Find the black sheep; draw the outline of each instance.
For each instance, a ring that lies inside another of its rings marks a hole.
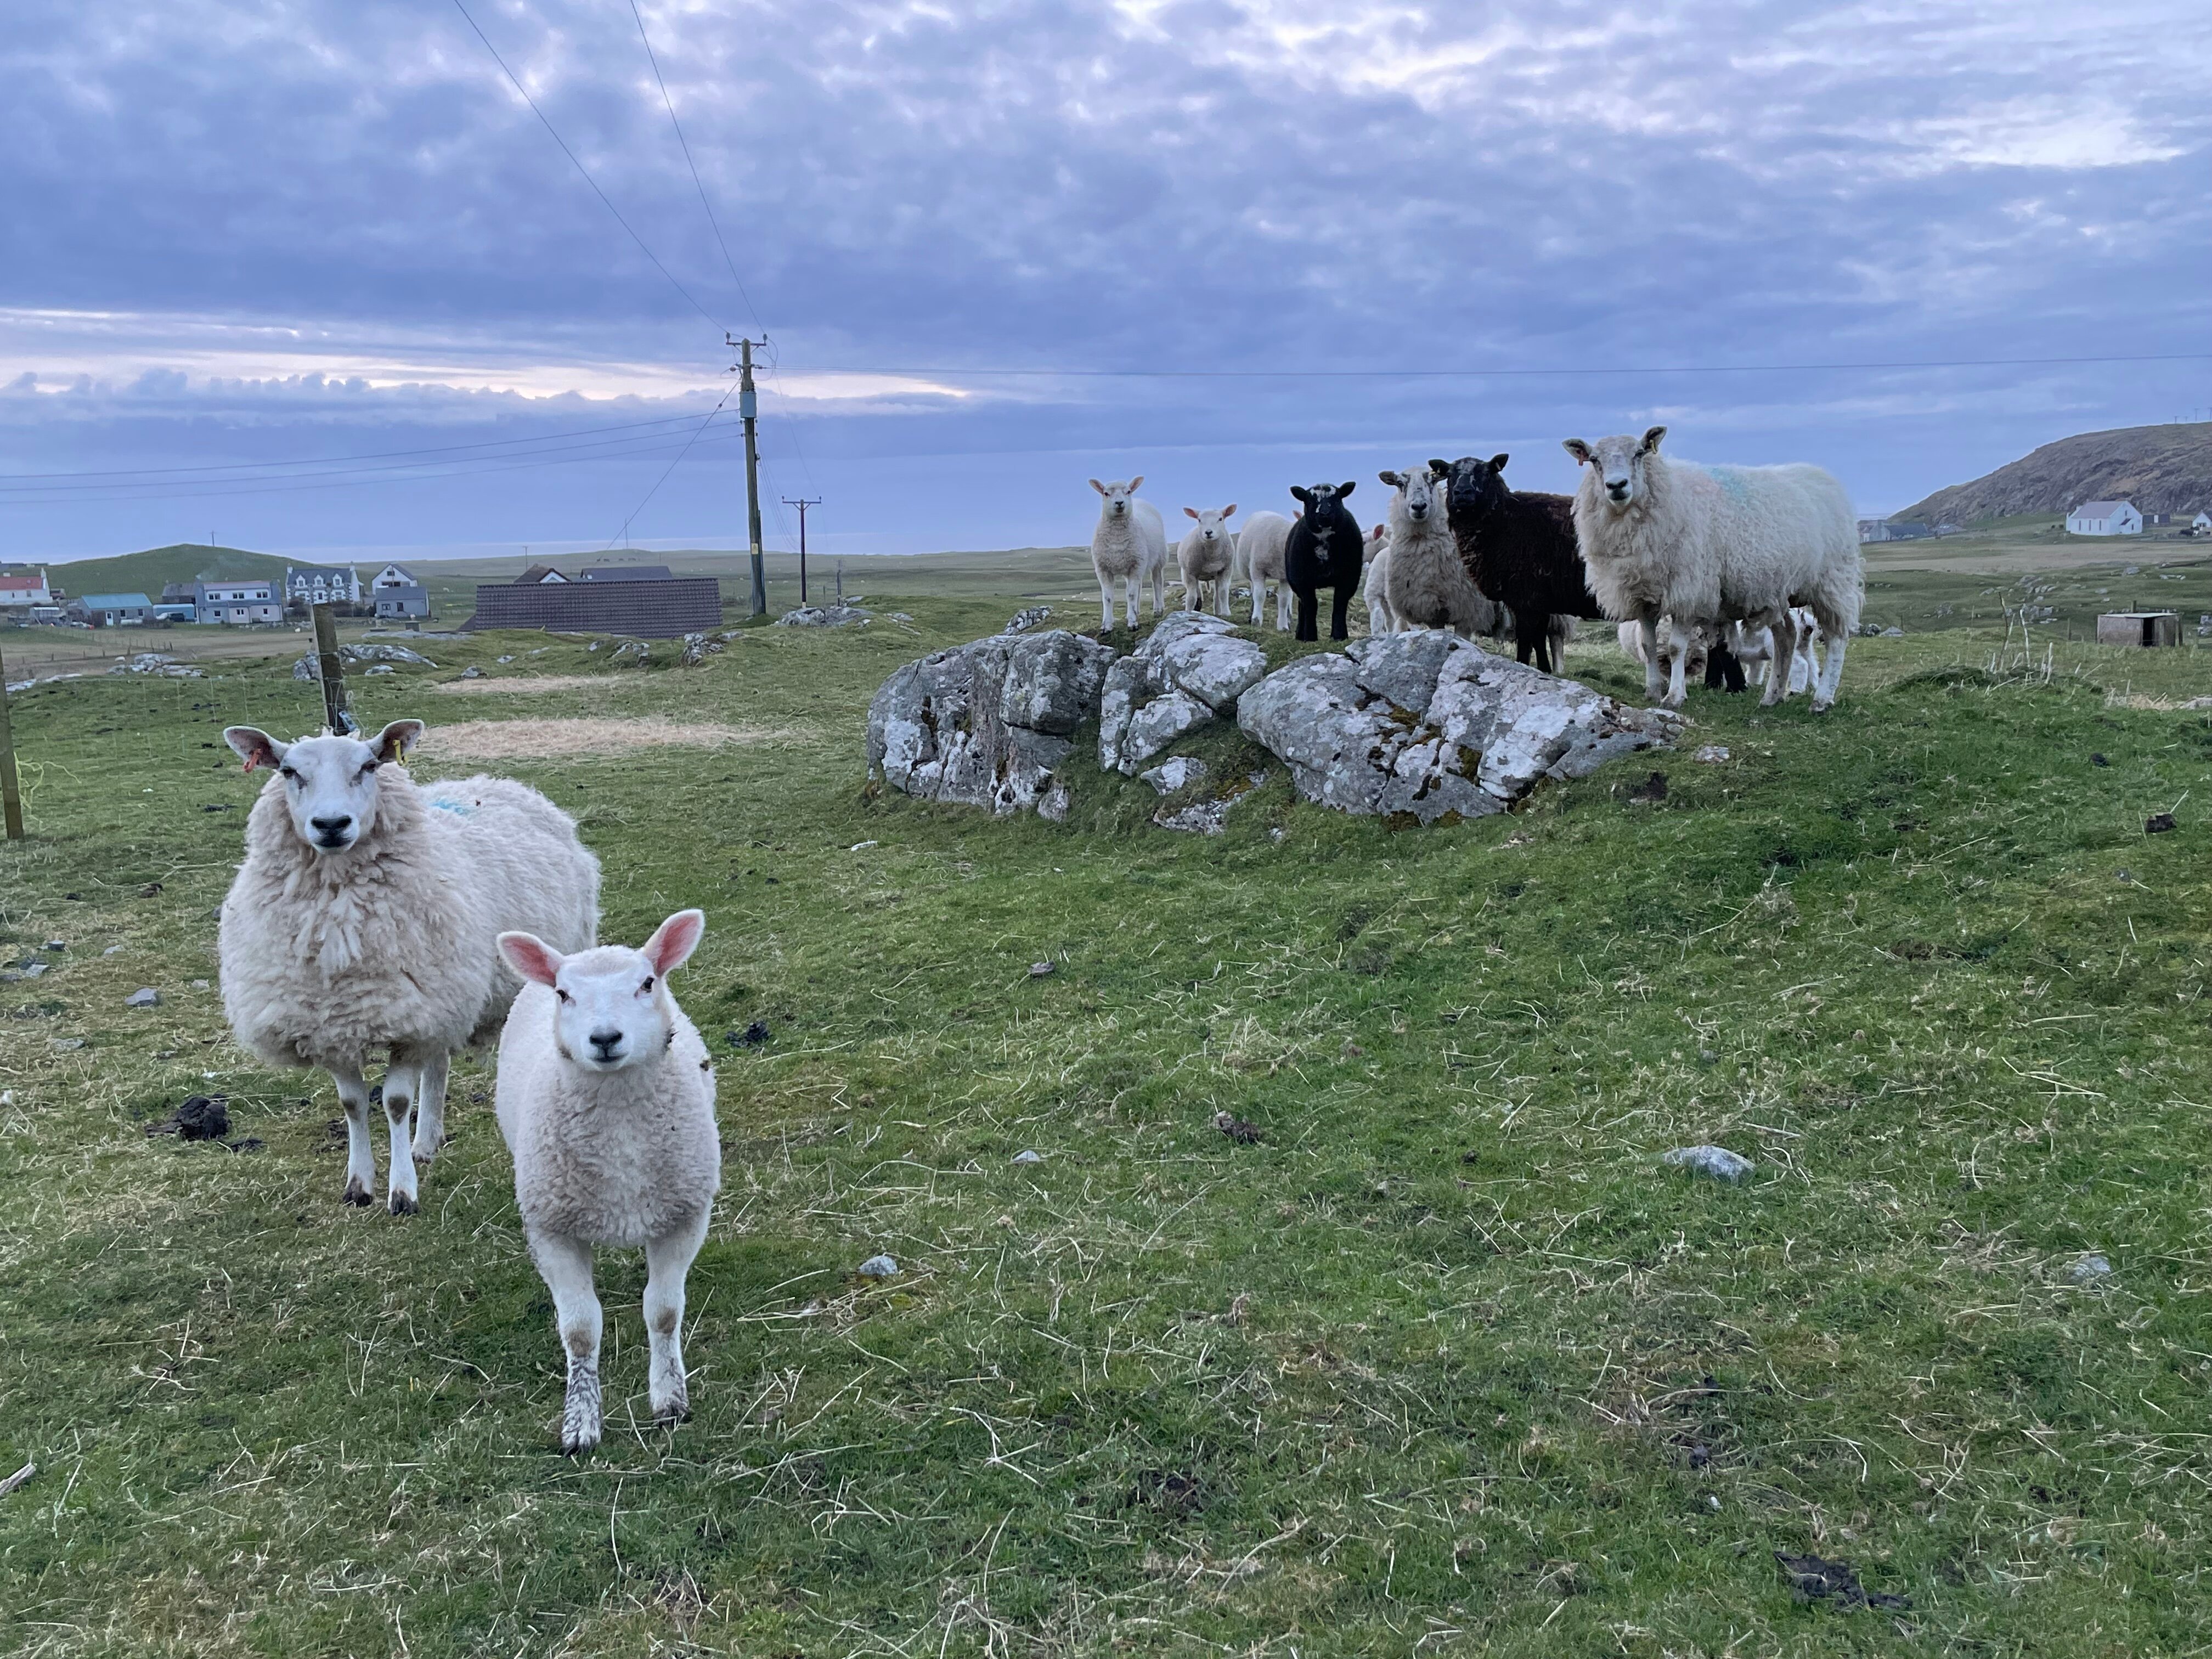
[[[1318,640],[1317,589],[1326,586],[1334,589],[1331,639],[1348,639],[1347,616],[1350,601],[1360,586],[1364,571],[1364,541],[1359,526],[1340,502],[1354,490],[1355,481],[1341,484],[1322,483],[1309,488],[1292,486],[1291,494],[1302,503],[1302,513],[1291,529],[1285,552],[1286,580],[1297,599],[1297,641]]]
[[[1552,674],[1561,665],[1553,659],[1552,629],[1554,617],[1597,618],[1605,614],[1586,584],[1573,522],[1571,496],[1511,490],[1501,477],[1510,456],[1501,453],[1486,461],[1468,456],[1453,463],[1433,459],[1431,465],[1449,476],[1449,519],[1461,558],[1479,590],[1512,615],[1517,660]]]

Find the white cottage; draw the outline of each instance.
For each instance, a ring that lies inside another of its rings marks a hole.
[[[2140,535],[2142,529],[2142,515],[2127,501],[2100,501],[2084,504],[2069,514],[2066,522],[2069,533],[2092,536],[2113,536]]]

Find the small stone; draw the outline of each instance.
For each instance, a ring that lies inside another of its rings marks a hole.
[[[1029,976],[1032,978],[1040,978],[1051,975],[1056,971],[1055,964],[1049,961],[1037,961],[1031,963],[1029,969]]]
[[[126,947],[121,944],[116,944],[107,947],[102,951],[102,956],[111,956],[123,952]]]
[[[44,975],[48,969],[49,964],[43,962],[33,960],[27,963],[22,970],[22,977],[27,978],[35,978]]]
[[[849,850],[854,854],[874,848],[879,845],[878,842],[872,840],[867,840],[853,845]]]
[[[2171,811],[2163,811],[2153,815],[2146,819],[2144,827],[2145,834],[2155,834],[2172,831],[2178,828],[2176,818]]]
[[[2107,757],[2103,752],[2093,752],[2090,757],[2092,766],[2098,768],[2108,768],[2111,763]]]
[[[138,890],[138,896],[142,897],[149,897],[160,895],[163,890],[163,884],[156,880],[143,884]]]
[[[1044,1161],[1043,1155],[1033,1150],[1024,1150],[1015,1156],[1012,1161],[1015,1165],[1037,1164]]]
[[[862,1262],[855,1271],[861,1276],[877,1279],[887,1279],[896,1275],[902,1271],[894,1258],[886,1254],[878,1254]]]
[[[1255,1144],[1261,1138],[1260,1129],[1254,1124],[1225,1110],[1218,1113],[1213,1120],[1215,1127],[1235,1143],[1240,1145]]]
[[[2107,1256],[2099,1253],[2087,1253],[2080,1257],[2068,1268],[2068,1277],[2075,1285],[2088,1285],[2109,1277],[2114,1271]]]
[[[81,1038],[52,1039],[51,1045],[55,1050],[62,1052],[71,1052],[82,1049],[85,1046],[85,1040]]]
[[[495,662],[501,665],[511,664],[515,659],[512,653],[500,655],[495,659]]]
[[[142,988],[125,999],[125,1006],[133,1008],[150,1008],[161,1005],[161,999],[159,992],[152,988]]]
[[[1209,769],[1203,761],[1189,757],[1176,757],[1139,774],[1140,779],[1152,787],[1158,794],[1164,796],[1205,780]]]
[[[1672,1150],[1663,1155],[1662,1161],[1670,1166],[1685,1169],[1723,1182],[1737,1183],[1747,1178],[1755,1167],[1751,1161],[1729,1150],[1712,1145],[1698,1145]]]
[[[486,678],[485,672],[478,665],[471,665],[463,670],[459,678],[464,680],[474,680]]]
[[[45,942],[43,949],[50,952],[61,952],[66,951],[67,945],[65,940],[52,939]]]
[[[210,988],[210,982],[204,979],[198,979],[191,981],[191,988],[198,990],[206,990]]]
[[[2124,884],[2133,882],[2132,872],[2124,867],[2117,872],[2115,878],[2117,882]]]
[[[1727,763],[1731,757],[1731,751],[1726,745],[1708,744],[1697,749],[1692,758],[1698,762],[1711,764]]]

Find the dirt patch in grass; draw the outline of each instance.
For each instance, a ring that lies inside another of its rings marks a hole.
[[[438,683],[434,689],[444,693],[472,695],[491,693],[529,695],[585,689],[610,689],[624,684],[642,683],[642,676],[586,675],[555,675],[459,679]]]
[[[804,742],[805,734],[790,728],[745,726],[702,722],[678,722],[660,714],[630,718],[581,718],[468,722],[432,728],[423,738],[420,752],[428,757],[465,761],[544,758],[579,755],[617,755],[644,747],[674,746],[714,748]]]

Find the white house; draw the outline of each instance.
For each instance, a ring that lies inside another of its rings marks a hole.
[[[421,618],[428,616],[429,608],[427,591],[418,577],[394,562],[382,568],[372,580],[369,592],[379,618]]]
[[[2191,521],[2191,526],[2195,534],[2202,535],[2212,532],[2212,513],[2199,510]]]
[[[42,568],[35,572],[0,573],[0,610],[26,612],[33,606],[46,606],[53,603],[46,570]]]
[[[323,603],[357,605],[362,596],[358,574],[351,567],[290,566],[286,569],[285,586],[287,599],[310,605]]]
[[[2086,503],[2069,513],[2066,523],[2069,533],[2093,536],[2137,535],[2142,533],[2142,516],[2130,503],[2124,501],[2102,501]]]

